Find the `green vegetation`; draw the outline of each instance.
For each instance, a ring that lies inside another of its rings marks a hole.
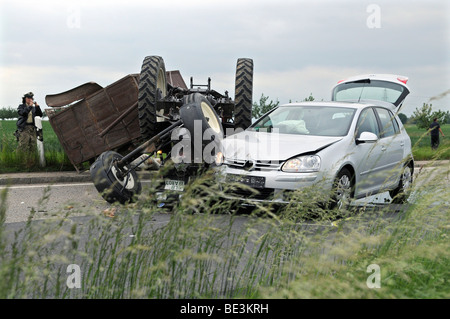
[[[17,108],[8,107],[6,108],[0,108],[0,120],[11,119],[16,118],[18,117]]]
[[[416,124],[418,128],[423,129],[428,129],[434,118],[436,118],[440,124],[450,124],[450,111],[445,112],[440,110],[436,111],[433,111],[432,104],[423,103],[422,109],[416,108],[410,120]]]
[[[74,170],[73,166],[70,162],[50,124],[48,121],[42,121],[44,141],[44,147],[46,163],[46,167],[43,168],[39,166],[39,160],[35,160],[35,165],[31,167],[26,167],[18,157],[16,151],[18,144],[16,138],[13,134],[16,129],[16,121],[10,120],[0,120],[0,173],[32,171],[49,171],[70,170]]]
[[[269,98],[268,96],[264,96],[264,94],[262,94],[260,98],[259,104],[255,102],[253,102],[252,111],[252,118],[254,119],[258,119],[263,115],[279,105],[279,101],[273,102],[273,100],[270,100],[270,102],[267,102]]]
[[[112,205],[106,217],[94,208],[72,207],[48,213],[46,221],[33,221],[38,211],[45,211],[46,204],[51,198],[51,189],[45,189],[39,206],[31,208],[29,221],[21,228],[9,232],[5,226],[0,223],[0,298],[359,298],[449,298],[450,250],[449,232],[450,228],[449,202],[450,190],[446,184],[423,185],[411,196],[411,205],[404,205],[395,214],[389,205],[378,207],[366,206],[340,212],[340,219],[317,207],[310,190],[299,191],[296,195],[304,199],[302,205],[291,205],[275,212],[267,206],[258,206],[247,214],[237,214],[235,201],[219,199],[223,194],[207,175],[192,182],[178,205],[171,212],[159,210],[155,204],[153,184],[145,189],[135,204],[123,206]],[[80,266],[80,288],[69,288],[67,267],[73,264]],[[0,222],[5,220],[7,189],[0,192]],[[379,289],[372,286],[370,265],[379,266]],[[81,221],[73,216],[81,213],[90,217]],[[315,218],[309,219],[310,210],[314,208]]]
[[[440,136],[440,144],[439,149],[435,151],[431,149],[431,142],[430,137],[427,133],[428,130],[419,128],[415,125],[411,124],[404,125],[410,137],[413,148],[413,153],[415,160],[446,160],[450,159],[450,124],[441,125],[441,128],[445,136],[445,137]]]

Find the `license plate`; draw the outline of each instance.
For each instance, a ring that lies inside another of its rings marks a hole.
[[[265,188],[265,177],[255,176],[238,175],[228,174],[226,178],[227,183],[228,182],[236,182],[241,183],[254,188]]]
[[[165,190],[183,191],[185,186],[185,182],[184,181],[176,180],[166,180],[165,183]]]

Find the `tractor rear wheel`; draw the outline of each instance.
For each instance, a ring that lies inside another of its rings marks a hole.
[[[253,80],[253,60],[246,58],[241,58],[237,60],[235,84],[235,102],[234,119],[235,129],[240,128],[245,130],[247,128],[251,125],[252,113],[252,102]]]
[[[160,132],[164,128],[166,124],[159,113],[157,106],[157,101],[163,98],[167,95],[167,83],[165,65],[162,57],[156,56],[147,56],[143,62],[140,75],[138,93],[138,113],[141,136],[143,140],[148,140]]]

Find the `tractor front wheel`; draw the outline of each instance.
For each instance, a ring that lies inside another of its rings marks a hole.
[[[105,200],[110,203],[119,202],[122,204],[133,201],[134,195],[139,194],[141,190],[141,184],[138,178],[137,173],[133,170],[129,171],[128,166],[120,170],[113,164],[124,157],[118,153],[111,151],[106,151],[100,155],[90,168],[90,174],[95,187]]]

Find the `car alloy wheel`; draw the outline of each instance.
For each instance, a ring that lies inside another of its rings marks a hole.
[[[342,209],[347,208],[350,203],[353,196],[353,179],[351,174],[348,169],[344,168],[339,173],[334,184],[334,194],[331,207],[332,208]]]

